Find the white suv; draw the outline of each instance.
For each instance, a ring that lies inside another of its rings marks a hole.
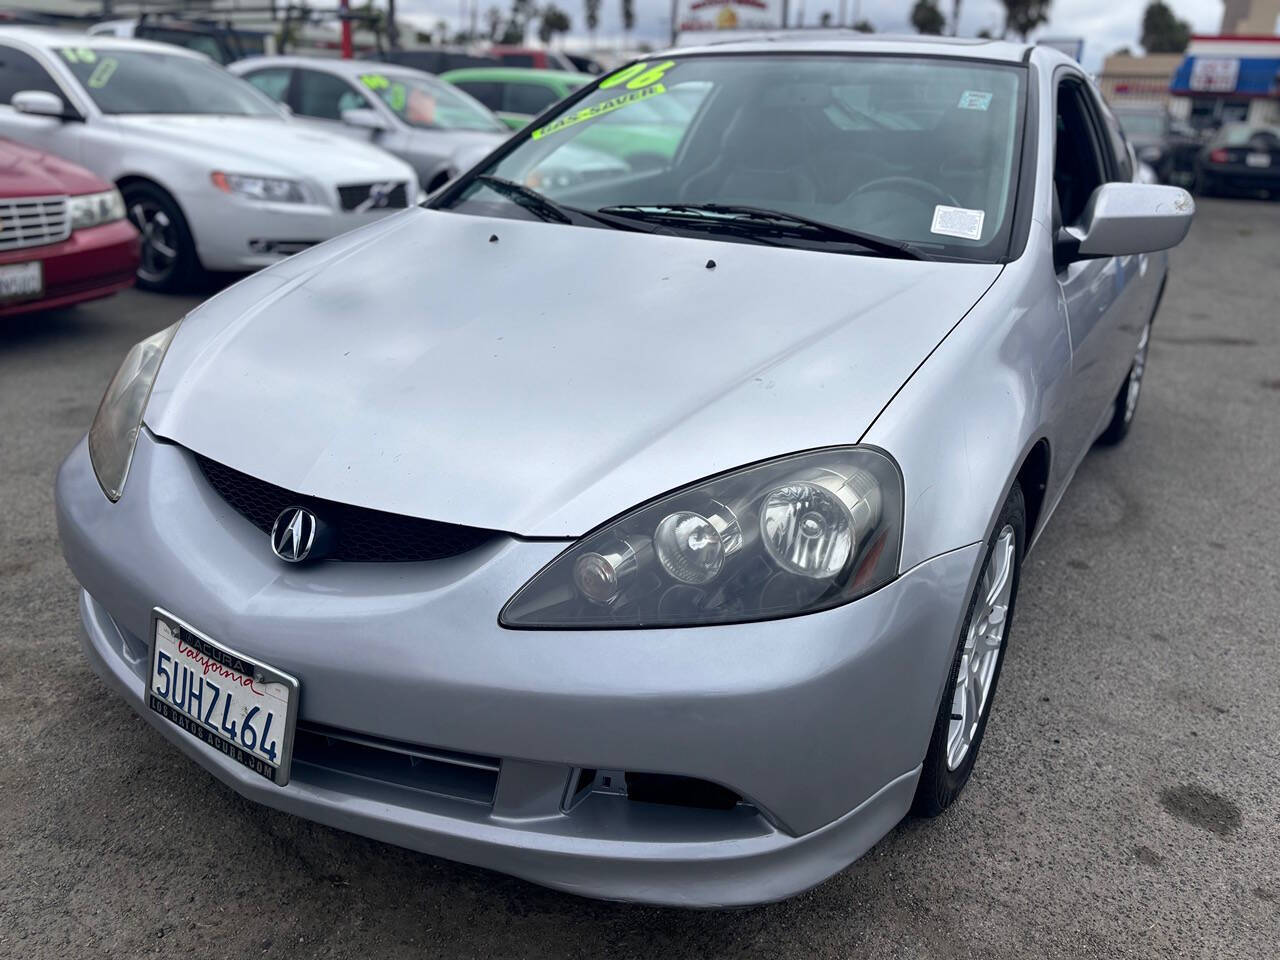
[[[382,150],[293,121],[282,108],[202,55],[159,43],[25,28],[0,28],[0,134],[79,163],[120,187],[131,219],[144,236],[139,284],[152,289],[181,289],[203,269],[237,271],[254,269],[415,203],[420,189],[413,168]]]

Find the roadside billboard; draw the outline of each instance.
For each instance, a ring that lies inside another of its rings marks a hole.
[[[784,25],[786,0],[675,0],[675,33],[699,31],[734,30],[776,30]]]

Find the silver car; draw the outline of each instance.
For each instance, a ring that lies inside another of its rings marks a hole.
[[[507,137],[511,130],[474,98],[425,72],[374,61],[330,60],[291,56],[264,56],[241,60],[227,66],[272,98],[290,107],[294,115],[330,131],[375,144],[413,165],[424,188],[430,193],[484,156]]]
[[[618,70],[532,125],[426,205],[346,235],[243,281],[133,349],[109,387],[89,434],[60,469],[56,506],[66,558],[80,583],[85,652],[96,671],[174,745],[245,797],[344,829],[592,896],[683,905],[746,904],[794,895],[845,867],[910,812],[932,817],[956,802],[978,755],[1008,640],[1024,560],[1092,444],[1122,440],[1133,422],[1169,249],[1189,230],[1194,203],[1183,189],[1139,183],[1124,138],[1079,66],[1053,50],[1015,44],[781,37],[666,53]],[[539,175],[587,137],[593,152],[629,143],[593,126],[637,102],[678,92],[691,109],[660,164],[562,184]],[[220,829],[217,807],[197,809],[168,843]]]

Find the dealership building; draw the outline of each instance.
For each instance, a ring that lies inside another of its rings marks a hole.
[[[1256,125],[1280,126],[1280,35],[1267,36],[1233,35],[1193,38],[1171,79],[1169,90],[1172,95],[1187,98],[1190,104],[1189,118],[1193,125],[1201,127],[1231,122],[1246,122]]]

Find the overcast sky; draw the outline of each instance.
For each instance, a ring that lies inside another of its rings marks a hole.
[[[1049,25],[1041,31],[1043,35],[1085,37],[1085,67],[1097,71],[1105,54],[1125,45],[1136,47],[1146,0],[1053,0]],[[851,21],[856,9],[881,32],[911,32],[908,16],[914,0],[845,0]],[[637,13],[635,39],[664,44],[670,35],[671,0],[634,0]],[[998,0],[961,0],[960,35],[973,35],[985,28],[997,33],[1003,22],[1003,7]],[[1180,18],[1189,20],[1197,33],[1218,33],[1222,10],[1222,0],[1167,0]],[[467,0],[396,0],[399,12],[417,16],[432,22],[441,16],[455,25]],[[824,9],[838,17],[840,0],[790,0],[793,21],[803,3],[805,24],[816,25]],[[621,0],[602,0],[601,24],[597,37],[602,44],[621,31]],[[572,36],[585,35],[582,0],[555,0],[571,17],[575,26]],[[483,15],[494,0],[478,0],[482,24]],[[942,11],[951,16],[951,0],[939,0]],[[499,7],[508,8],[511,0],[498,0]]]

